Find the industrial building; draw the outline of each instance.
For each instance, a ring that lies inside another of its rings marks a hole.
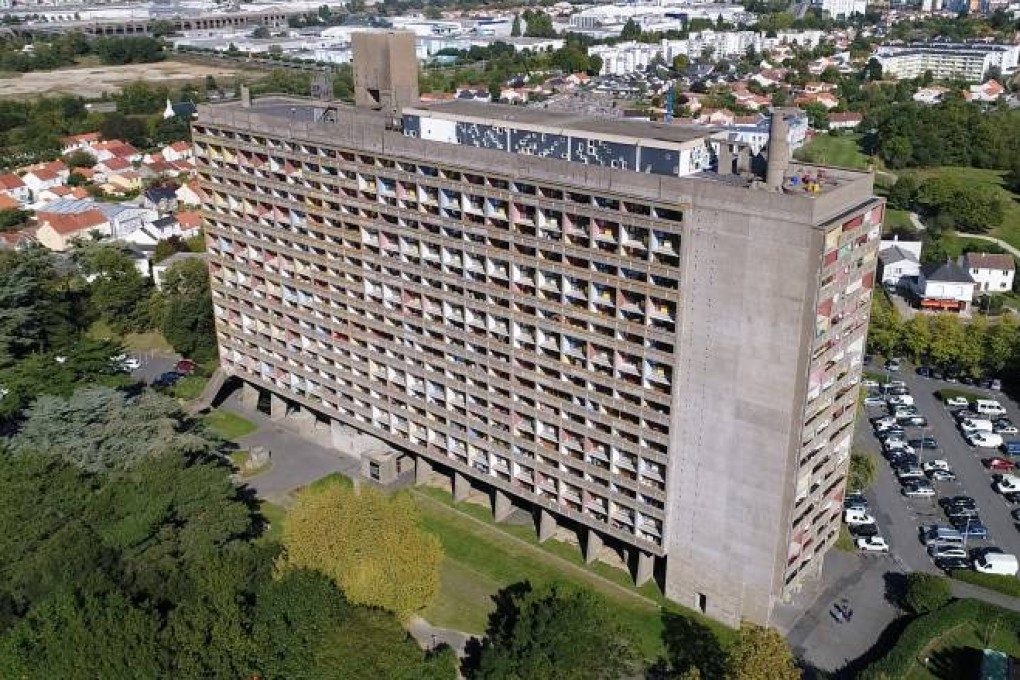
[[[718,130],[636,121],[600,120],[542,110],[457,101],[426,106],[418,101],[413,35],[402,33],[355,34],[355,103],[273,97],[200,107],[193,138],[201,182],[221,366],[243,382],[245,399],[269,393],[274,417],[296,410],[313,428],[344,437],[367,434],[415,460],[417,477],[447,475],[457,499],[472,491],[490,494],[497,521],[517,508],[533,511],[541,540],[559,531],[577,532],[589,561],[609,552],[626,556],[639,584],[656,577],[667,597],[729,623],[770,621],[774,607],[816,573],[838,534],[883,206],[873,195],[871,174],[802,164],[790,160],[786,111],[775,112],[768,161]]]

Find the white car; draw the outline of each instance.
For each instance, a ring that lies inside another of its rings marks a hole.
[[[134,357],[129,357],[122,361],[120,365],[126,370],[136,370],[140,368],[141,364],[140,360]]]
[[[913,484],[906,486],[901,489],[901,494],[906,497],[930,498],[936,495],[935,489],[928,485],[923,485],[919,483],[913,483]]]
[[[948,461],[940,459],[925,461],[922,467],[924,472],[931,472],[936,470],[951,471]]]
[[[879,536],[872,537],[864,537],[856,539],[856,546],[861,551],[866,552],[889,553],[889,546],[885,539]]]
[[[875,524],[875,519],[865,511],[854,509],[845,511],[844,520],[849,526],[855,526],[871,524]]]
[[[1011,425],[993,426],[993,432],[997,434],[1004,435],[1015,435],[1020,433],[1020,429],[1015,426],[1010,424]]]
[[[1020,491],[1020,477],[1013,475],[1004,475],[994,484],[994,490],[1001,494],[1016,492]]]
[[[927,547],[928,555],[933,558],[967,558],[968,556],[966,549],[957,546],[933,544]]]
[[[886,403],[883,397],[875,395],[869,395],[864,398],[864,406],[881,406]]]
[[[903,395],[895,395],[888,398],[887,402],[891,407],[902,406],[914,406],[914,398],[908,394]]]
[[[998,448],[1002,446],[1003,442],[1002,436],[994,433],[982,432],[974,432],[966,434],[966,439],[971,446],[982,448]]]
[[[962,397],[950,397],[945,400],[945,406],[950,407],[969,407],[969,402],[966,398]]]
[[[879,384],[876,380],[866,379],[860,382],[863,388],[870,389],[875,389],[879,387]]]

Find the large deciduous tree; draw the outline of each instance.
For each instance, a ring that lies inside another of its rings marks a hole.
[[[796,667],[793,656],[786,642],[776,630],[745,623],[741,628],[737,642],[729,651],[725,680],[798,680],[801,676],[801,671]]]
[[[331,485],[323,489],[307,490],[300,494],[285,526],[283,540],[285,551],[280,563],[283,568],[306,568],[320,571],[333,579],[353,603],[379,607],[405,617],[427,606],[437,595],[442,548],[437,538],[422,530],[413,498],[406,494],[386,495],[372,488],[357,491],[340,485]]]

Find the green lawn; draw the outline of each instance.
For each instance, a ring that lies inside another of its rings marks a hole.
[[[214,409],[203,417],[205,424],[214,432],[225,439],[235,441],[256,431],[258,427],[253,423],[233,413],[219,409]]]
[[[927,667],[919,661],[906,676],[905,680],[952,680],[975,677],[981,656],[981,650],[988,647],[1016,656],[1020,656],[1020,644],[1015,631],[1004,625],[999,625],[993,620],[970,622],[957,627],[936,639],[919,655],[921,659],[928,658]]]
[[[259,536],[258,541],[262,543],[278,543],[282,537],[283,525],[286,515],[286,508],[278,504],[263,500],[259,505],[259,512],[267,523],[267,526],[262,534]]]
[[[810,143],[795,152],[796,159],[812,163],[857,169],[867,169],[871,162],[870,158],[861,152],[858,145],[859,135],[845,135],[833,136],[829,134],[817,134]]]
[[[200,396],[208,381],[207,377],[195,375],[191,375],[183,377],[175,383],[169,391],[175,397],[188,401],[193,400]]]
[[[895,232],[900,233],[905,232],[912,233],[916,231],[915,227],[910,220],[908,211],[889,208],[885,211],[883,226],[883,231],[887,233]]]
[[[492,606],[491,597],[499,588],[525,579],[535,583],[563,580],[581,583],[598,591],[610,602],[618,619],[635,631],[642,653],[648,658],[654,658],[664,652],[662,637],[664,612],[686,618],[708,629],[725,645],[734,639],[734,631],[665,600],[653,584],[638,591],[633,586],[627,573],[599,563],[591,569],[583,568],[578,548],[553,541],[537,546],[533,528],[527,525],[492,524],[488,509],[468,503],[461,503],[452,508],[447,493],[434,489],[416,489],[425,528],[439,537],[444,547],[444,572],[438,601],[422,615],[433,624],[479,633]],[[550,555],[566,558],[578,568],[568,568]],[[627,589],[622,591],[598,577],[602,576]],[[484,520],[487,526],[480,526],[464,514]],[[527,544],[522,544],[511,537],[522,538]]]
[[[145,352],[155,352],[171,354],[175,351],[159,331],[151,331],[143,333],[130,333],[123,335],[118,334],[104,322],[98,320],[90,326],[86,333],[88,337],[98,340],[114,340],[120,342],[127,351],[136,353]]]
[[[963,167],[940,167],[928,169],[909,171],[915,176],[923,179],[943,175],[950,175],[968,184],[991,186],[997,188],[1001,195],[1005,206],[1005,216],[1001,225],[988,234],[1000,238],[1020,249],[1020,196],[1007,190],[1003,185],[1002,178],[1005,172],[1000,170],[993,170]]]
[[[334,472],[316,480],[307,486],[297,490],[296,492],[306,489],[313,491],[319,491],[337,485],[348,489],[353,488],[353,483],[349,478],[338,472]]]

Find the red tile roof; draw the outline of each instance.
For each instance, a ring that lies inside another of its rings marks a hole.
[[[5,194],[0,194],[0,211],[5,210],[11,210],[20,209],[21,205],[17,200]]]
[[[58,233],[65,235],[94,228],[107,223],[107,218],[100,210],[93,208],[80,213],[71,214],[38,212],[37,218],[40,224],[49,224],[52,229]]]
[[[26,186],[22,179],[18,176],[12,173],[0,175],[0,190],[10,190],[22,188]]]
[[[195,211],[182,211],[177,213],[177,220],[182,229],[186,230],[200,227],[201,225],[202,218],[200,213]]]

